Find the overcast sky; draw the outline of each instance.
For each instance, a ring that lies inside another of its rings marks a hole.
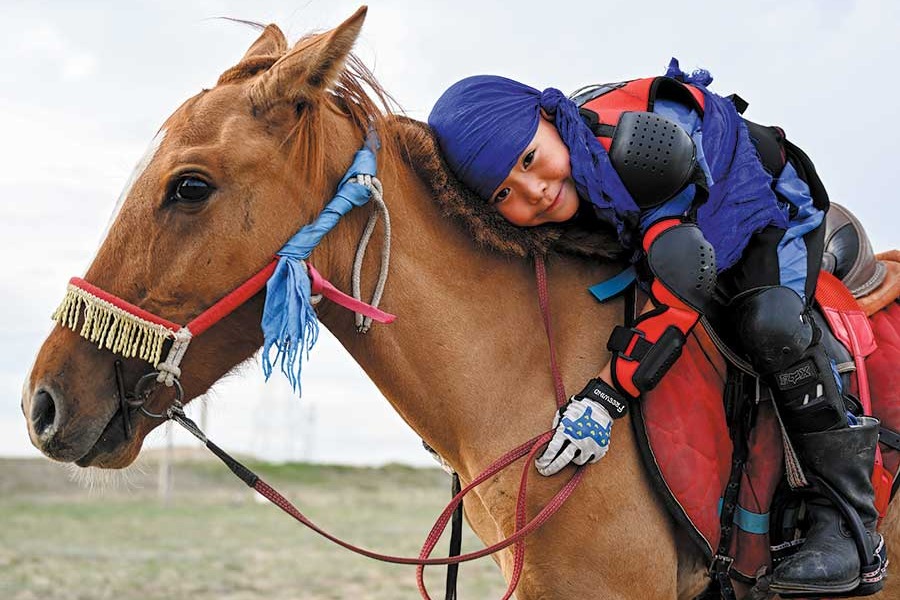
[[[900,4],[893,0],[789,0],[678,2],[651,0],[636,2],[519,2],[373,0],[357,51],[411,117],[423,119],[442,90],[461,77],[478,73],[504,74],[538,87],[554,86],[568,92],[585,84],[661,74],[672,55],[688,70],[702,65],[714,74],[713,90],[725,95],[735,91],[751,103],[746,117],[763,124],[778,124],[812,156],[833,199],[852,208],[865,223],[878,250],[900,247],[900,193],[896,190],[900,119],[897,115]],[[0,196],[3,208],[0,242],[4,271],[0,289],[0,455],[34,455],[19,407],[22,382],[70,277],[82,274],[91,260],[120,190],[158,127],[184,99],[213,84],[221,72],[236,62],[256,36],[256,31],[214,17],[227,16],[280,25],[291,41],[308,31],[332,28],[360,5],[346,0],[264,1],[187,0],[148,2],[24,2],[0,0]],[[333,338],[324,335],[304,372],[304,398],[292,398],[280,379],[264,385],[257,365],[217,386],[209,402],[210,436],[227,449],[253,452],[268,458],[375,464],[391,461],[429,463],[418,441]]]

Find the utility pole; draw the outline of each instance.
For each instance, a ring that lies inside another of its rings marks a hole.
[[[166,446],[160,461],[158,476],[158,493],[160,501],[163,506],[169,506],[173,484],[173,477],[172,466],[174,451],[173,428],[171,422],[167,422],[165,426],[166,428]]]

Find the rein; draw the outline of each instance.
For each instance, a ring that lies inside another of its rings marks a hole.
[[[230,469],[241,480],[293,518],[319,535],[355,553],[384,562],[417,566],[416,579],[422,599],[431,600],[424,583],[424,567],[430,565],[452,565],[470,561],[492,554],[514,545],[514,564],[508,587],[502,600],[508,600],[516,589],[524,567],[525,537],[540,527],[560,509],[584,477],[583,467],[577,467],[574,474],[558,492],[552,497],[538,514],[528,520],[526,499],[528,478],[534,458],[553,437],[553,428],[523,443],[492,462],[486,469],[455,495],[436,520],[416,558],[384,554],[354,545],[335,536],[317,525],[281,494],[252,471],[211,441],[192,419],[186,416],[181,402],[176,400],[165,414],[165,418],[174,420],[198,439]],[[525,456],[516,503],[514,534],[492,545],[476,551],[445,558],[432,558],[431,554],[465,495],[480,484],[507,468]],[[567,403],[563,385],[556,359],[555,347],[553,342],[546,271],[543,258],[535,256],[535,269],[540,307],[550,352],[550,362],[558,408]]]

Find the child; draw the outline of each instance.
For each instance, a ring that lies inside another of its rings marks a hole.
[[[873,548],[879,543],[871,473],[878,433],[877,421],[850,416],[810,311],[822,254],[823,219],[829,201],[810,161],[777,130],[743,122],[731,100],[713,94],[705,87],[713,80],[705,70],[686,76],[673,58],[666,76],[602,86],[590,94],[583,110],[553,87],[540,91],[500,76],[474,76],[453,84],[439,99],[428,118],[447,162],[455,175],[515,226],[530,227],[592,218],[614,226],[622,245],[643,268],[654,309],[641,315],[633,328],[617,327],[609,339],[612,360],[561,410],[554,423],[557,432],[535,465],[543,475],[553,475],[569,463],[597,462],[608,450],[612,420],[625,414],[628,402],[654,386],[678,357],[686,337],[701,315],[715,316],[716,330],[737,345],[772,389],[781,416],[806,467],[837,490],[861,517]],[[817,497],[808,504],[814,522],[802,549],[775,569],[770,591],[783,594],[824,595],[868,595],[881,589],[881,582],[860,584],[861,563],[853,539],[842,532],[841,514],[828,499]],[[756,148],[747,128],[753,127]]]

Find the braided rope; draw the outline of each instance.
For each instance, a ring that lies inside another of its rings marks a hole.
[[[156,368],[159,372],[157,382],[162,383],[168,387],[173,386],[175,379],[180,378],[181,374],[180,363],[184,356],[192,338],[192,333],[187,327],[183,327],[175,332],[173,343],[165,360],[157,365]]]
[[[375,176],[360,174],[355,177],[357,183],[370,189],[371,197],[375,204],[375,208],[370,216],[358,246],[353,266],[352,279],[352,294],[355,299],[362,301],[360,287],[362,265],[366,250],[380,214],[384,215],[384,230],[380,271],[370,305],[377,308],[381,299],[387,278],[390,258],[390,240],[391,228],[389,212],[383,198],[383,188],[381,182]],[[355,313],[355,321],[358,332],[364,334],[370,329],[372,321],[371,317],[367,317],[359,313]]]

